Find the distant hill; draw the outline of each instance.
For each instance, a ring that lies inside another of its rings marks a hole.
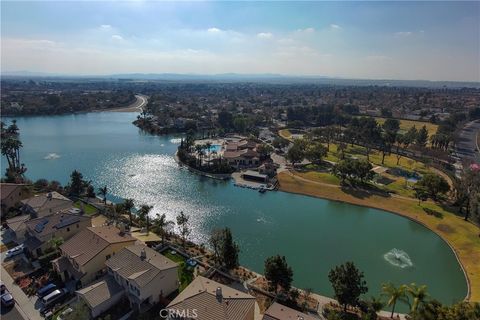
[[[247,74],[229,73],[208,75],[196,74],[154,73],[134,73],[103,75],[75,75],[20,71],[13,72],[2,72],[1,77],[3,79],[11,78],[46,79],[69,79],[94,80],[151,81],[181,81],[234,82],[258,82],[279,83],[283,84],[294,83],[298,84],[305,83],[322,84],[326,85],[363,86],[380,86],[403,87],[420,87],[443,88],[441,87],[456,88],[468,87],[471,88],[480,88],[480,82],[433,81],[425,80],[402,80],[380,79],[359,79],[339,78],[320,76],[299,76],[275,74]]]

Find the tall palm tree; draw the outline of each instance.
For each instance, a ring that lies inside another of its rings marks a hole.
[[[129,215],[129,220],[130,224],[129,227],[133,226],[132,225],[132,210],[134,207],[134,200],[130,198],[124,200],[123,206],[126,211],[128,211]]]
[[[49,240],[48,243],[52,248],[55,251],[57,251],[60,246],[64,243],[64,239],[61,237],[54,237]]]
[[[339,151],[341,154],[341,158],[342,160],[345,159],[345,152],[347,148],[347,144],[343,142],[341,142],[338,144],[337,151]]]
[[[102,195],[104,204],[106,204],[106,196],[108,191],[107,186],[105,186],[100,188],[99,189],[99,194]]]
[[[399,301],[403,301],[407,303],[408,303],[408,300],[406,294],[406,286],[404,285],[398,286],[400,287],[395,287],[395,285],[391,283],[387,283],[382,285],[382,287],[383,295],[387,296],[389,299],[387,303],[388,306],[392,306],[391,318],[393,318],[394,313],[396,304]]]
[[[413,298],[413,301],[411,305],[411,311],[414,312],[418,309],[419,305],[423,304],[428,296],[427,290],[427,286],[426,285],[418,286],[414,283],[413,283],[409,286],[408,286],[406,290],[409,295]]]
[[[210,165],[211,150],[210,150],[212,146],[213,145],[209,142],[207,142],[204,146],[208,153],[207,152],[208,158],[208,165]]]
[[[197,157],[197,163],[201,161],[202,145],[198,144],[194,146]]]
[[[174,222],[170,220],[167,220],[167,218],[165,214],[158,214],[157,213],[156,218],[153,223],[154,226],[158,231],[161,235],[162,239],[162,245],[165,243],[166,229],[169,225],[170,226],[174,224]]]
[[[139,219],[141,222],[146,224],[147,235],[149,232],[149,214],[151,210],[154,207],[147,205],[142,205],[139,210],[138,213]]]

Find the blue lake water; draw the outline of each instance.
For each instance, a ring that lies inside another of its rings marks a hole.
[[[269,192],[262,194],[248,189],[238,188],[231,183],[212,180],[194,175],[176,164],[173,155],[180,141],[179,136],[152,136],[143,133],[130,123],[136,118],[136,113],[110,113],[106,112],[62,116],[17,118],[24,147],[21,153],[22,160],[28,168],[26,175],[32,180],[43,178],[67,183],[71,171],[77,169],[97,187],[108,185],[111,200],[118,201],[126,197],[135,199],[137,205],[144,204],[154,205],[153,214],[165,212],[172,221],[181,210],[190,215],[193,229],[192,241],[207,243],[209,231],[216,227],[230,226],[241,248],[241,263],[259,272],[263,272],[263,264],[266,257],[276,254],[285,255],[294,269],[294,284],[301,288],[311,287],[318,293],[332,296],[332,290],[328,280],[328,271],[335,265],[352,260],[365,274],[370,290],[367,295],[379,295],[381,283],[389,281],[399,284],[414,282],[427,285],[432,296],[446,303],[463,299],[467,290],[465,278],[459,265],[448,245],[432,232],[422,226],[407,219],[382,211],[281,192]],[[405,252],[410,262],[397,263],[399,252]],[[6,162],[2,157],[2,173]]]

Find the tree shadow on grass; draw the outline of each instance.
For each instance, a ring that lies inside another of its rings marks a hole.
[[[341,186],[341,190],[345,193],[350,195],[356,198],[363,199],[367,199],[373,196],[380,196],[386,198],[390,198],[391,196],[389,193],[382,190],[378,188],[370,186],[371,185],[356,185],[342,184]]]
[[[423,210],[429,215],[431,215],[437,218],[442,219],[443,219],[443,214],[441,212],[428,208],[424,207]]]

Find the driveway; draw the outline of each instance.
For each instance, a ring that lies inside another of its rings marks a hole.
[[[15,300],[15,306],[9,310],[8,309],[4,310],[2,307],[1,316],[1,320],[8,319],[43,320],[38,310],[39,306],[35,306],[37,298],[36,296],[30,298],[24,293],[20,287],[15,284],[13,278],[8,274],[3,265],[0,265],[1,278],[8,291],[11,293]],[[5,253],[1,253],[0,261],[3,263],[5,257]]]

